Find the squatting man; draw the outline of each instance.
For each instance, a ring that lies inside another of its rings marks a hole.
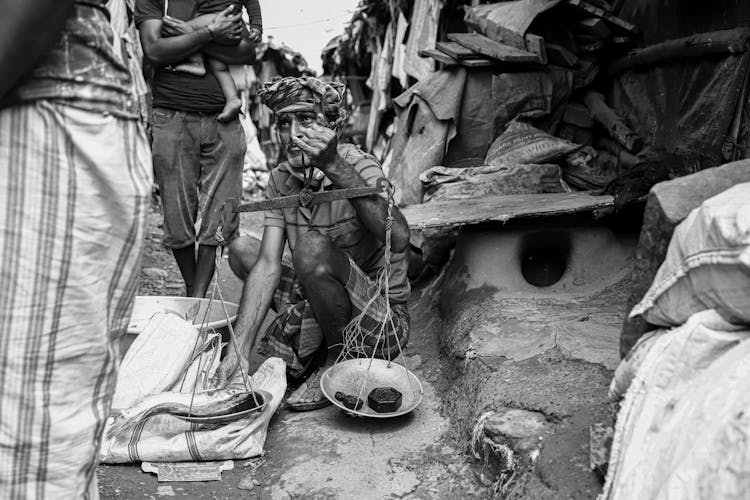
[[[388,203],[387,196],[373,196],[322,203],[309,208],[299,207],[266,211],[262,241],[250,237],[235,239],[229,246],[229,266],[245,282],[235,328],[241,360],[232,345],[218,372],[219,381],[227,380],[248,357],[269,308],[273,307],[277,315],[260,340],[261,352],[285,359],[289,377],[306,380],[287,399],[290,409],[302,411],[320,408],[329,404],[318,387],[323,370],[333,364],[341,350],[343,330],[353,317],[361,313],[366,303],[378,293],[373,280],[385,262],[384,248]],[[302,78],[286,77],[265,84],[260,92],[261,100],[274,113],[280,141],[288,159],[271,171],[266,198],[296,195],[306,186],[315,191],[373,186],[384,174],[376,160],[353,145],[338,143],[346,117],[344,105],[345,88],[342,84],[325,82],[311,77]],[[408,225],[400,211],[393,206],[394,221],[391,234],[392,268],[389,279],[393,326],[386,331],[389,341],[377,343],[377,332],[386,319],[386,298],[379,294],[363,321],[365,351],[380,357],[395,357],[408,340],[410,319],[406,303],[411,291],[407,276],[409,239]],[[287,241],[292,255],[284,252]]]

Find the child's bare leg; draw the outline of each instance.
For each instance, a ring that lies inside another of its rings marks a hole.
[[[179,63],[172,66],[174,70],[194,76],[199,77],[205,76],[206,72],[203,55],[200,53],[194,53]],[[162,32],[162,36],[171,36],[163,32]]]
[[[194,53],[185,60],[174,66],[174,70],[184,73],[192,75],[192,76],[201,77],[205,76],[206,72],[203,55],[200,53]]]
[[[241,109],[242,102],[238,95],[234,80],[226,64],[215,59],[207,58],[207,65],[218,81],[225,99],[225,105],[222,111],[216,119],[221,122],[227,122],[232,120],[238,116]]]

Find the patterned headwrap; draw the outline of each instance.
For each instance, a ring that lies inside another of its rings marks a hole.
[[[269,107],[275,113],[282,112],[286,108],[292,105],[303,103],[310,103],[316,111],[321,113],[337,128],[342,128],[347,118],[347,113],[344,105],[346,87],[340,82],[328,82],[312,77],[278,77],[270,82],[266,82],[258,93],[262,103]]]

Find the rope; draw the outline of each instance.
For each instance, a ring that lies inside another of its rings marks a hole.
[[[237,340],[220,286],[220,268],[223,255],[223,248],[226,242],[223,236],[223,224],[219,224],[215,236],[218,244],[216,248],[215,271],[215,277],[208,304],[204,313],[200,326],[200,332],[196,340],[193,350],[195,354],[199,339],[207,337],[209,330],[216,334],[214,329],[208,327],[208,318],[213,306],[216,295],[218,295],[218,301],[221,305],[226,320],[232,346],[238,361],[238,368],[241,374],[246,391],[252,395],[253,401],[256,407],[261,406],[247,374],[242,365],[242,358],[240,354]],[[196,357],[194,353],[193,361],[197,357],[198,363],[196,374],[188,410],[188,416],[191,415],[196,389],[198,386],[198,379],[201,373],[202,358],[201,354],[206,346],[205,342]],[[187,377],[187,372],[192,362],[186,368],[184,376]],[[180,387],[184,387],[185,377]]]
[[[180,387],[181,391],[186,381],[189,370],[192,363],[196,358],[198,361],[198,365],[192,390],[191,397],[188,409],[188,416],[191,415],[196,389],[197,388],[202,367],[202,354],[206,347],[205,339],[208,337],[209,330],[208,325],[208,319],[214,297],[213,290],[208,305],[205,310],[199,328],[199,333],[196,337],[192,352],[191,361],[185,368],[182,382]],[[202,338],[205,340],[200,350],[198,348],[198,343]],[[196,315],[199,313],[196,310]],[[195,321],[190,322],[194,324]]]
[[[208,317],[214,297],[214,292],[213,290],[210,297],[208,306],[205,311],[199,329],[199,334],[196,338],[196,341],[193,350],[194,354],[199,340],[202,336],[207,336],[208,332]],[[196,376],[191,393],[191,397],[188,409],[188,416],[191,415],[196,389],[198,386],[198,377],[200,376],[202,360],[202,356],[198,355],[198,368],[196,372]],[[187,377],[187,372],[186,370],[185,377]],[[187,370],[190,370],[188,364]],[[184,379],[182,384],[184,386]]]
[[[390,368],[392,360],[390,356],[391,350],[390,337],[387,333],[396,331],[390,300],[390,276],[392,268],[392,228],[395,220],[393,215],[394,201],[394,188],[389,182],[387,188],[388,203],[385,227],[384,265],[379,271],[375,281],[375,287],[367,303],[359,314],[350,321],[343,331],[343,347],[335,362],[338,363],[346,359],[353,359],[368,356],[369,360],[365,376],[360,385],[357,398],[363,400],[364,392],[369,380],[370,372],[375,355],[383,343],[388,356],[387,363]],[[362,327],[362,323],[367,314],[379,301],[381,294],[385,299],[385,317],[377,333],[376,341],[371,353],[367,356],[366,339],[367,334]],[[399,355],[402,357],[404,371],[411,390],[415,392],[413,381],[406,365],[406,358],[403,352],[403,348],[397,335],[395,335]]]
[[[220,303],[225,316],[230,337],[230,343],[232,346],[236,357],[238,361],[238,365],[246,390],[251,393],[254,402],[257,408],[259,404],[249,379],[248,375],[243,368],[242,363],[242,358],[239,351],[238,342],[227,310],[225,301],[219,285],[220,279],[220,269],[223,252],[223,248],[226,243],[222,233],[224,226],[220,224],[216,233],[216,239],[218,244],[216,248],[215,278],[212,294],[212,299],[215,292],[218,292]]]
[[[386,189],[388,201],[385,225],[385,235],[384,262],[375,279],[375,287],[361,312],[350,321],[343,331],[342,349],[334,363],[338,363],[346,359],[370,357],[365,376],[360,385],[357,397],[363,400],[364,392],[368,382],[372,365],[379,348],[384,347],[388,357],[387,366],[392,366],[390,337],[387,333],[396,331],[390,300],[390,275],[392,271],[392,230],[395,220],[393,212],[395,206],[393,186],[388,181]],[[237,340],[219,284],[220,278],[220,268],[225,240],[222,233],[223,223],[217,229],[216,236],[217,244],[215,270],[215,281],[201,327],[201,333],[207,325],[207,319],[217,293],[226,319],[232,346],[239,363],[238,367],[241,373],[246,390],[251,393],[257,407],[259,404],[247,374],[243,368]],[[372,308],[378,306],[380,295],[385,298],[385,316],[377,332],[376,341],[369,356],[366,341],[367,334],[362,327],[362,322]],[[412,392],[416,392],[408,369],[402,345],[397,335],[394,335],[399,353],[403,360],[402,367]],[[307,187],[311,183],[313,170],[311,166],[305,183]],[[192,408],[196,384],[193,389],[188,415]],[[201,361],[199,358],[199,375]]]

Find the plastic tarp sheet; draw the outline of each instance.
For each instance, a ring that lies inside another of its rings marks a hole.
[[[716,56],[709,58],[676,62],[648,68],[636,68],[621,75],[613,82],[609,100],[616,111],[644,140],[657,156],[662,152],[669,152],[683,160],[680,165],[670,165],[670,175],[675,176],[683,175],[739,158],[727,157],[722,150],[727,148],[727,143],[744,142],[742,131],[736,133],[737,112],[746,115],[741,119],[746,129],[747,113],[743,113],[744,103],[742,98],[748,67],[748,53],[740,55]]]
[[[676,499],[745,499],[750,489],[750,348],[750,326],[730,324],[712,309],[694,314],[683,326],[668,330],[661,330],[641,339],[630,356],[618,367],[609,395],[616,401],[624,394],[617,420],[606,481],[600,498],[609,500],[643,498]]]
[[[408,205],[422,202],[422,186],[419,180],[419,175],[428,168],[441,164],[448,142],[455,136],[460,110],[461,99],[466,78],[466,70],[459,68],[451,70],[439,72],[413,86],[393,101],[398,113],[396,134],[393,139],[393,147],[389,173],[389,177],[396,188],[396,200],[401,205]]]
[[[621,8],[617,15],[639,27],[645,45],[649,45],[694,34],[727,29],[746,24],[738,21],[750,19],[750,3],[745,0],[722,0],[720,4],[712,2],[697,2],[693,0],[672,0],[668,2],[656,2],[652,0],[630,0],[621,3]]]
[[[515,117],[529,120],[536,126],[543,129],[555,128],[558,112],[569,98],[572,86],[572,74],[566,70],[549,68],[544,71],[493,74],[490,70],[466,70],[461,67],[435,73],[409,89],[394,100],[398,114],[397,126],[388,176],[397,188],[397,200],[401,206],[422,203],[423,194],[419,175],[429,168],[442,165],[451,168],[460,168],[481,166],[492,143]]]
[[[506,128],[509,122],[514,119],[519,119],[529,122],[538,128],[548,131],[556,127],[557,115],[569,98],[572,86],[572,73],[566,70],[548,67],[545,71],[494,73],[490,70],[473,70],[468,73],[462,97],[456,134],[451,140],[442,165],[454,168],[474,167],[482,165],[492,143]]]

